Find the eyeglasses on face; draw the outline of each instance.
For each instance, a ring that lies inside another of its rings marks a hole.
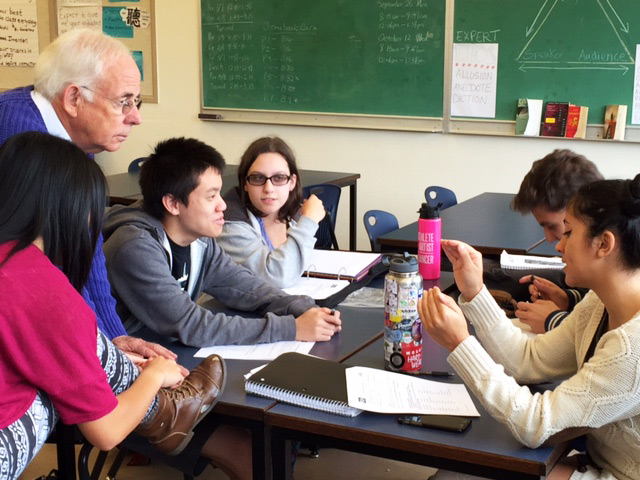
[[[136,97],[132,99],[114,100],[107,97],[96,91],[89,88],[85,86],[81,86],[81,88],[85,89],[107,100],[113,104],[116,108],[120,110],[123,115],[126,115],[135,107],[140,110],[142,104],[142,100],[140,96]]]
[[[277,186],[281,186],[285,185],[290,181],[291,177],[290,175],[280,174],[275,174],[270,177],[260,174],[251,174],[246,177],[247,183],[254,186],[261,186],[265,184],[267,180],[271,181],[272,185]]]

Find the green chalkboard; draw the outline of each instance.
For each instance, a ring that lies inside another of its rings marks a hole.
[[[568,102],[589,107],[589,123],[602,123],[606,104],[627,104],[630,123],[633,99],[636,44],[640,44],[640,0],[455,0],[453,41],[459,43],[499,43],[496,118],[511,120],[515,118],[517,98],[525,97]]]
[[[203,107],[302,112],[429,117],[442,117],[446,0],[201,0],[202,68]]]

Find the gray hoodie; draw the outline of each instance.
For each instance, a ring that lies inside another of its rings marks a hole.
[[[133,333],[144,325],[160,334],[176,337],[186,345],[199,347],[217,344],[249,344],[295,339],[295,318],[316,305],[311,298],[304,296],[290,296],[261,279],[245,268],[237,264],[210,238],[200,238],[191,244],[191,271],[187,291],[183,291],[171,273],[172,256],[167,236],[160,221],[144,212],[140,201],[128,207],[116,206],[107,211],[103,230],[105,241],[104,246],[108,275],[117,304],[116,309],[129,333]],[[195,303],[203,291],[230,308],[258,313],[263,318],[248,318],[208,310]]]

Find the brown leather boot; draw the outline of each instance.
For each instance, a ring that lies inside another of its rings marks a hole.
[[[169,455],[176,455],[182,452],[193,435],[193,429],[214,407],[223,391],[226,379],[224,359],[216,355],[211,355],[193,369],[178,388],[174,389],[163,388],[158,393],[158,409],[156,415],[149,425],[136,427],[135,432],[144,437],[159,450]]]

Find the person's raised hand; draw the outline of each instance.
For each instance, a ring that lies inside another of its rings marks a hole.
[[[435,287],[423,293],[424,294],[418,303],[418,311],[424,331],[438,343],[451,352],[463,341],[469,336],[467,324],[463,314],[456,302],[450,297],[442,293],[439,288]]]
[[[482,275],[483,271],[482,260],[482,255],[476,250],[468,244],[454,240],[441,240],[441,247],[452,264],[456,284],[465,300],[470,301],[479,293],[483,286],[483,280]]]
[[[299,341],[329,341],[333,335],[341,330],[341,325],[340,312],[326,308],[315,307],[310,309],[295,319],[296,325],[296,335],[295,339]]]
[[[300,211],[301,215],[305,216],[318,223],[323,219],[326,213],[324,206],[321,200],[314,194],[311,194],[307,200],[305,200],[301,207]]]

